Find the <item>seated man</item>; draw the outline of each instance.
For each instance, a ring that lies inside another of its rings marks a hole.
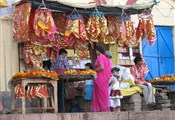
[[[135,66],[134,66],[130,68],[131,74],[133,75],[136,85],[140,86],[143,90],[143,93],[145,101],[147,105],[154,105],[155,103],[155,98],[153,88],[151,84],[144,80],[145,75],[147,74],[147,70],[145,69],[146,67],[146,63],[144,62],[143,61],[141,57],[139,56],[137,56],[134,60]]]

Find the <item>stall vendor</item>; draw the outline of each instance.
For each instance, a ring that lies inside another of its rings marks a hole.
[[[64,72],[65,71],[70,69],[70,68],[67,57],[67,51],[66,50],[62,48],[62,49],[59,50],[59,55],[57,59],[52,62],[51,69],[53,71],[55,71],[59,74],[63,74]]]
[[[131,74],[133,75],[136,85],[137,85],[143,89],[143,93],[145,101],[147,105],[154,105],[155,103],[155,97],[153,89],[153,86],[151,84],[144,80],[144,78],[147,72],[144,71],[146,71],[145,67],[146,63],[144,61],[143,63],[142,57],[138,56],[134,59],[135,66],[131,67]]]

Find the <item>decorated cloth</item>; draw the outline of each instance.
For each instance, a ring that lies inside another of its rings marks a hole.
[[[105,112],[109,112],[110,110],[109,105],[110,107],[109,102],[109,94],[108,85],[110,78],[111,69],[110,65],[109,60],[105,55],[101,54],[100,54],[97,59],[95,63],[95,67],[97,67],[102,66],[104,69],[98,72],[97,73],[97,77],[94,81],[93,95],[92,102],[92,111],[97,112],[97,111],[100,112],[98,111]]]
[[[39,45],[41,45],[47,47],[45,46],[49,47],[53,47],[51,46],[55,45],[55,40],[51,41],[47,38],[45,37],[38,36],[34,33],[33,32],[29,32],[28,35],[28,40],[33,43]]]
[[[31,8],[31,4],[28,2],[21,4],[16,6],[15,9],[14,14],[14,18],[13,22],[14,28],[13,27],[14,32],[13,39],[16,41],[22,41],[24,42],[28,40],[29,24],[28,25],[30,14]]]
[[[49,47],[38,46],[40,45],[35,45],[28,41],[29,42],[27,42],[24,44],[23,53],[24,58],[25,62],[33,67],[40,68],[42,68],[43,60],[43,59],[48,58],[52,57],[51,56],[50,51],[51,50],[47,48]]]
[[[122,23],[120,23],[118,24],[119,28],[119,34],[117,38],[117,43],[118,45],[123,47],[125,42],[127,41],[126,34],[126,29],[123,21]]]
[[[116,43],[116,41],[118,34],[116,33],[119,33],[119,29],[118,24],[116,21],[116,16],[108,16],[107,19],[107,25],[109,33],[109,34],[105,36],[104,41],[103,39],[104,44],[112,44]]]
[[[65,33],[67,23],[64,21],[67,21],[67,15],[63,13],[54,12],[52,15],[57,29],[57,33],[61,34],[62,35],[66,34]]]
[[[46,37],[50,39],[51,40],[53,40],[55,38],[56,28],[52,15],[51,10],[46,8],[45,9],[41,8],[39,10],[38,8],[35,12],[34,25],[35,34],[38,36],[45,37]]]
[[[101,29],[100,37],[103,38],[107,35],[109,34],[108,28],[107,25],[107,20],[104,15],[101,19],[100,17],[100,31]]]
[[[89,18],[86,29],[87,31],[89,40],[93,41],[94,42],[98,42],[98,36],[99,36],[101,31],[100,30],[100,20],[99,22],[100,18],[98,16],[94,16],[90,18]]]
[[[156,32],[153,20],[153,18],[151,18],[151,19],[147,21],[148,29],[148,35],[147,35],[150,45],[153,45],[155,43],[156,39]]]
[[[89,50],[76,50],[75,52],[78,58],[84,59],[83,58],[89,59],[90,58],[90,54]]]
[[[142,39],[147,38],[148,42],[149,40],[150,45],[153,45],[155,43],[156,39],[156,32],[153,20],[153,18],[151,17],[147,19],[141,18],[140,18],[138,26],[136,31],[136,35],[137,39],[141,39],[144,40]]]
[[[120,29],[119,32],[120,30],[117,40],[118,45],[124,47],[133,47],[138,46],[139,42],[139,39],[136,39],[136,31],[134,27],[133,22],[131,20],[130,16],[125,16],[127,17],[120,17],[122,18],[118,17],[117,19],[118,23],[118,28]]]
[[[82,16],[78,15],[70,15],[69,18],[66,23],[65,37],[72,39],[73,36],[75,36],[76,40],[75,38],[76,42],[78,40],[84,44],[85,43],[87,38],[85,26]]]
[[[9,6],[6,0],[0,0],[0,8],[7,7]],[[1,110],[0,109],[0,111],[1,111]]]
[[[74,45],[74,47],[76,50],[80,50],[83,51],[88,50],[88,43],[86,41],[84,44],[81,42],[81,38],[80,40],[77,40]]]
[[[83,20],[79,18],[76,18],[76,19],[72,21],[71,31],[74,35],[75,37],[79,39],[86,40],[87,39],[85,26]]]
[[[56,34],[53,46],[52,47],[54,50],[59,51],[59,49],[63,48],[67,48],[69,46],[69,42],[68,42],[66,38],[65,40],[65,37],[59,34]]]

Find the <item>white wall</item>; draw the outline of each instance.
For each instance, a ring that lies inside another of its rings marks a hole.
[[[4,17],[0,16],[0,91],[6,91],[8,90],[7,86],[8,80],[10,80],[13,74],[14,75],[17,71],[18,73],[18,54],[17,43],[12,41],[13,32],[12,21],[12,17]]]
[[[175,26],[175,7],[174,9],[175,5],[175,1],[173,0],[160,0],[160,2],[156,5],[153,7],[152,11],[154,22],[155,25],[164,26]],[[133,15],[132,18],[132,20],[135,22],[135,26],[139,25],[138,24],[138,17],[137,15]]]

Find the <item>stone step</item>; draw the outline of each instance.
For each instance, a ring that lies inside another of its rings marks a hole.
[[[172,101],[167,99],[162,100],[164,99],[160,100],[157,100],[156,102],[161,104],[166,103],[170,103]]]

